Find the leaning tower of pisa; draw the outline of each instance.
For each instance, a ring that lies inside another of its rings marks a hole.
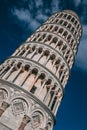
[[[57,13],[54,14],[41,26],[21,45],[16,50],[12,55],[12,56],[5,60],[0,66],[0,130],[52,130],[55,123],[56,122],[55,117],[59,106],[64,94],[64,89],[68,79],[69,78],[70,70],[73,64],[75,55],[76,54],[81,35],[82,31],[81,25],[78,16],[72,11],[68,10],[64,10],[64,11]]]

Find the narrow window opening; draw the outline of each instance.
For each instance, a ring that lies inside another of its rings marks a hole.
[[[62,17],[66,18],[67,16],[67,14],[63,14],[65,15]]]
[[[48,41],[50,41],[52,37],[51,35],[48,35]]]
[[[73,18],[71,20],[73,23],[75,19]]]
[[[59,30],[59,33],[62,33],[63,31],[63,29],[61,27]]]
[[[22,64],[23,63],[18,63],[17,67],[20,68]]]
[[[55,33],[58,29],[58,28],[57,25],[54,29]]]
[[[38,51],[38,53],[41,53],[43,49],[41,48],[39,48]]]
[[[68,24],[65,20],[64,25],[64,26],[68,26],[66,25]]]
[[[29,71],[30,66],[29,65],[25,65],[25,70],[28,71]]]
[[[77,22],[76,20],[74,24],[75,24],[76,26]]]
[[[67,19],[70,20],[71,19],[71,15],[68,15]]]
[[[63,16],[63,13],[62,13],[58,16],[61,17]]]
[[[30,91],[30,92],[34,94],[37,88],[34,86],[33,86]]]
[[[68,34],[68,32],[66,30],[63,34],[64,37],[66,38]]]
[[[71,28],[71,24],[70,23],[67,27],[70,29]]]
[[[51,25],[50,28],[50,30],[54,27]]]
[[[56,56],[54,55],[55,54],[51,55],[50,59],[53,60],[54,60]]]
[[[49,51],[47,49],[44,53],[45,56],[48,56],[49,55]]]
[[[62,24],[63,22],[63,20],[61,20],[60,19],[59,24]]]
[[[71,31],[73,34],[74,30],[74,27],[72,27]]]
[[[54,43],[56,43],[58,40],[55,36],[52,41]]]

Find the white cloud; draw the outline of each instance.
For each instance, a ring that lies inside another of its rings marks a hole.
[[[19,19],[19,25],[20,23],[22,27],[22,24],[24,28],[24,24],[27,24],[27,29],[31,29],[32,31],[36,29],[34,28],[36,28],[41,24],[35,19],[33,19],[31,14],[28,9],[20,9],[20,10],[16,8],[12,9],[12,15],[14,15],[17,19],[18,21]]]
[[[12,9],[12,11],[13,15],[17,17],[20,21],[24,21],[29,22],[31,18],[31,16],[28,10],[20,9],[22,10],[20,10],[16,8]]]
[[[57,0],[52,0],[51,4],[52,12],[58,11],[59,9],[59,1]]]
[[[87,70],[87,25],[84,25],[83,28],[83,32],[81,41],[79,47],[78,52],[76,58],[76,66],[77,66],[84,70]]]
[[[74,0],[75,5],[78,6],[80,4],[81,0]]]
[[[36,7],[38,8],[42,6],[43,6],[43,1],[41,0],[35,0]]]
[[[37,20],[41,20],[45,21],[48,17],[48,16],[39,11],[38,10],[36,17]]]

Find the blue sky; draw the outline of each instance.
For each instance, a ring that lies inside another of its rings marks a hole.
[[[55,127],[54,126],[54,130],[87,130],[87,79],[87,30],[87,0],[0,0],[0,63],[1,63],[14,52],[14,50],[30,36],[38,26],[39,26],[50,16],[55,12],[60,11],[64,9],[69,9],[73,10],[79,15],[83,29],[83,32],[81,40],[78,51],[73,68],[72,68],[69,80],[66,86],[65,93],[64,97],[59,108],[56,119],[57,119],[57,123]]]

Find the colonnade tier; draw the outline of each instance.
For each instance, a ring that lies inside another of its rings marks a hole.
[[[46,69],[38,65],[37,64],[37,63],[26,59],[13,57],[5,61],[0,68],[0,78],[2,79],[10,82],[17,85],[17,86],[21,87],[29,92],[33,94],[45,104],[54,114],[55,115],[57,111],[56,107],[58,104],[58,103],[60,104],[62,97],[63,99],[63,94],[64,94],[62,85],[60,81],[52,75],[53,74],[47,71],[46,73]]]
[[[61,81],[64,79],[64,81],[67,81],[65,80],[66,76],[68,79],[69,75],[69,68],[68,61],[71,66],[73,62],[72,61],[74,60],[70,59],[70,56],[72,56],[71,54],[69,57],[69,54],[66,54],[67,52],[67,50],[66,50],[65,55],[65,57],[63,57],[61,53],[56,53],[56,51],[51,48],[48,47],[50,46],[40,44],[38,43],[29,43],[25,44],[27,43],[24,44],[18,48],[14,54],[12,55],[17,57],[18,56],[27,58],[37,62],[42,65],[44,66],[42,67],[46,67],[46,69],[51,71],[56,77],[57,75],[57,78],[59,78],[63,86],[65,86],[65,84],[66,83]],[[67,57],[67,61],[66,59]]]
[[[59,39],[63,39],[61,41],[67,42],[70,46],[72,50],[73,48],[74,54],[76,54],[77,48],[77,44],[75,43],[77,43],[73,35],[71,35],[68,31],[68,34],[66,30],[65,32],[63,28],[59,28],[58,33],[57,34],[52,32],[44,31],[38,31],[36,32],[32,35],[31,35],[27,41],[27,42],[36,41],[44,43],[49,45],[49,47],[52,42],[54,43],[54,47],[58,41],[56,40]],[[54,41],[52,41],[54,36],[55,37],[56,37]],[[61,42],[60,44],[62,44]]]

